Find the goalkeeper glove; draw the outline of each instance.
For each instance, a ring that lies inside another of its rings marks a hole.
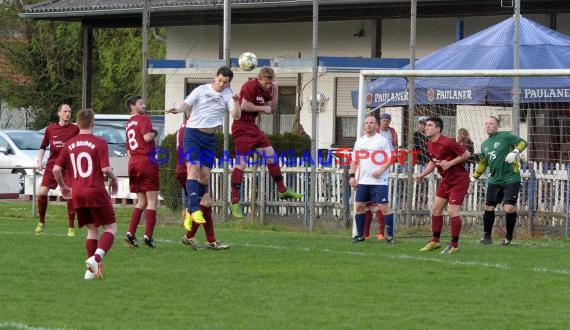
[[[515,149],[509,153],[505,158],[505,161],[509,163],[514,163],[512,162],[518,161],[519,157],[519,150],[517,149]]]

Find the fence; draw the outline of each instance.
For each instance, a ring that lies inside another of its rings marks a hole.
[[[331,230],[341,230],[351,225],[353,213],[352,192],[348,184],[348,168],[334,163],[329,166],[317,166],[315,218],[307,220],[308,199],[306,195],[299,201],[283,201],[278,199],[276,187],[265,166],[247,168],[242,186],[241,197],[244,213],[251,222],[263,224],[276,224],[301,228],[325,228]],[[570,168],[564,164],[526,163],[521,168],[521,188],[517,208],[519,216],[518,226],[528,235],[561,235],[568,236],[569,222]],[[431,220],[430,211],[440,178],[434,173],[419,183],[413,182],[412,188],[412,210],[404,210],[407,200],[407,167],[394,165],[390,168],[389,185],[390,203],[396,215],[396,223],[399,228],[413,228],[429,226]],[[465,228],[480,231],[482,227],[482,218],[486,187],[486,178],[484,174],[471,188],[464,202],[461,214]],[[283,165],[282,170],[286,185],[299,192],[309,191],[310,181],[310,167],[300,166],[287,167]],[[223,169],[215,166],[212,171],[211,192],[214,203],[214,212],[219,215],[223,213],[222,188]],[[497,210],[497,228],[502,224],[502,213],[499,206]],[[416,164],[413,173],[419,173],[420,169]],[[473,172],[476,167],[472,164],[468,171]],[[299,159],[295,164],[299,164],[303,161]]]

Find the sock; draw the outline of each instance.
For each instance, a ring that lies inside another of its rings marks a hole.
[[[95,252],[94,257],[95,261],[99,263],[100,263],[102,259],[105,254],[105,251],[100,248],[98,248]]]
[[[485,211],[483,217],[484,235],[487,239],[492,237],[492,230],[495,220],[495,211]]]
[[[433,216],[432,214],[432,242],[439,242],[440,240],[441,231],[443,226],[443,216]]]
[[[370,228],[373,216],[371,211],[369,210],[365,212],[365,218],[364,235],[365,237],[369,237],[370,235]]]
[[[67,202],[67,206],[68,222],[68,228],[74,228],[75,210],[73,206],[73,203],[71,199],[70,198]]]
[[[132,215],[129,224],[128,228],[128,232],[133,236],[137,235],[136,234],[137,228],[140,222],[140,221],[142,214],[142,209],[134,207]]]
[[[365,214],[357,214],[355,215],[355,219],[357,230],[357,232],[359,237],[363,237],[364,228],[365,222]]]
[[[384,215],[383,218],[385,223],[386,231],[388,237],[394,237],[394,218],[393,214],[387,214],[389,215]]]
[[[450,217],[451,235],[451,243],[452,247],[458,247],[458,242],[461,230],[461,226],[462,224],[460,216]]]
[[[113,244],[115,237],[111,232],[104,231],[103,233],[99,239],[98,248],[95,254],[97,254],[102,251],[104,253],[101,255],[105,255],[111,248]]]
[[[152,239],[156,222],[156,210],[151,210],[147,209],[145,213],[145,235],[150,239]]]
[[[186,187],[188,195],[188,207],[189,213],[193,213],[199,209],[198,192],[199,194],[199,185],[197,180],[187,180]]]
[[[48,196],[46,195],[38,195],[37,197],[37,201],[39,217],[39,222],[45,224],[45,214],[46,216],[47,207],[48,201],[47,203]]]
[[[98,245],[98,243],[97,239],[86,239],[86,243],[85,243],[87,258],[88,258],[94,255]]]
[[[267,164],[267,167],[270,174],[273,178],[277,186],[278,191],[281,193],[285,192],[287,189],[285,185],[284,186],[283,177],[280,168],[278,164]]]
[[[215,235],[213,218],[212,213],[212,209],[211,207],[207,207],[201,206],[206,222],[204,225],[204,229],[206,237],[207,242],[211,243],[216,241]]]
[[[506,236],[505,238],[510,241],[513,239],[513,235],[514,229],[517,219],[517,214],[518,213],[515,212],[511,213],[506,213],[505,215],[506,229]]]
[[[379,227],[379,234],[380,234],[384,235],[385,231],[385,222],[384,217],[381,210],[377,210],[377,220]]]
[[[207,190],[208,185],[198,182],[198,197],[200,201],[204,195],[208,190],[208,188]]]
[[[234,168],[232,173],[231,176],[231,203],[234,204],[239,203],[240,199],[240,192],[243,180],[243,176],[244,172],[238,168]]]

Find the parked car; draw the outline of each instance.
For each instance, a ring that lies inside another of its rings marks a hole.
[[[33,175],[33,167],[37,167],[37,159],[43,135],[35,131],[12,129],[0,130],[0,173],[13,173],[19,175],[20,193],[24,193],[26,175]],[[44,164],[49,156],[49,146],[45,153]]]

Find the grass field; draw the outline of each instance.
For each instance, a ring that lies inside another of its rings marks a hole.
[[[357,244],[350,243],[350,234],[317,234],[258,229],[249,230],[235,223],[217,225],[217,237],[233,247],[225,251],[194,251],[180,243],[182,227],[160,226],[156,228],[157,250],[126,248],[121,236],[126,230],[131,208],[118,209],[119,236],[105,261],[105,279],[96,281],[84,281],[84,228],[78,231],[79,237],[65,238],[66,217],[63,206],[49,204],[46,234],[36,238],[33,233],[37,220],[30,216],[30,202],[0,204],[0,249],[1,253],[0,328],[22,329],[369,329],[566,329],[570,323],[570,284],[569,245],[567,240],[537,240],[515,241],[513,246],[478,246],[476,237],[462,237],[460,254],[450,255],[417,252],[426,239],[400,238],[393,246],[374,241]],[[198,237],[203,243],[204,235],[200,228]]]

